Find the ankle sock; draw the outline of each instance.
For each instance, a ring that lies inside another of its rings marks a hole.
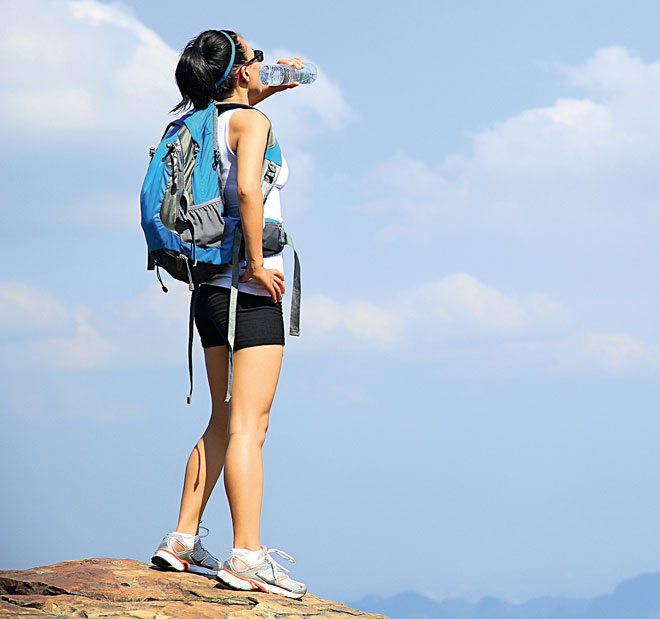
[[[260,561],[260,555],[263,549],[254,550],[243,548],[232,548],[232,554],[244,560],[247,564],[254,565]]]
[[[176,531],[171,532],[176,535],[182,539],[187,544],[185,545],[191,546],[195,544],[199,539],[199,535],[190,534]]]

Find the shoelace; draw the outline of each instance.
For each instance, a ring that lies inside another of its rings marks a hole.
[[[269,553],[273,552],[278,554],[290,562],[295,563],[295,559],[287,553],[279,549],[275,548],[266,549],[265,560],[270,564],[273,569],[274,574],[276,577],[276,573],[277,567],[287,573],[291,571],[277,562]]]
[[[206,556],[211,558],[213,562],[219,563],[219,560],[206,549],[201,542],[201,538],[208,536],[209,532],[210,532],[208,528],[202,525],[201,524],[201,519],[199,527],[207,530],[205,535],[199,535],[199,539],[198,543],[201,550],[204,552]]]

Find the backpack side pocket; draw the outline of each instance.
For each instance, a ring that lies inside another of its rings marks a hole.
[[[199,247],[215,247],[221,245],[223,235],[225,228],[225,221],[221,214],[222,206],[221,199],[218,198],[196,205],[188,207],[187,213],[187,217],[189,228],[180,233],[181,239],[185,242],[192,242],[194,237],[195,244]]]
[[[266,221],[263,230],[263,257],[279,253],[285,248],[285,242],[283,224],[280,222],[276,222]]]

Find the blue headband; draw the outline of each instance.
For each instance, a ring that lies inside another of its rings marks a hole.
[[[235,54],[235,44],[231,36],[224,31],[225,30],[220,30],[227,38],[230,42],[232,48],[230,60],[227,68],[224,74],[221,79],[220,79],[215,83],[216,87],[220,85],[226,78],[230,72],[234,64]]]

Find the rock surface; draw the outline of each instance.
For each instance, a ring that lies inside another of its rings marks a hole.
[[[280,595],[256,591],[246,592],[227,589],[214,578],[193,574],[161,570],[149,564],[132,559],[88,558],[21,570],[0,570],[0,617],[88,617],[116,617],[150,619],[257,618],[272,619],[292,619],[314,617],[382,619],[386,616],[364,613],[337,602],[323,599],[308,593],[300,600],[290,599]]]

